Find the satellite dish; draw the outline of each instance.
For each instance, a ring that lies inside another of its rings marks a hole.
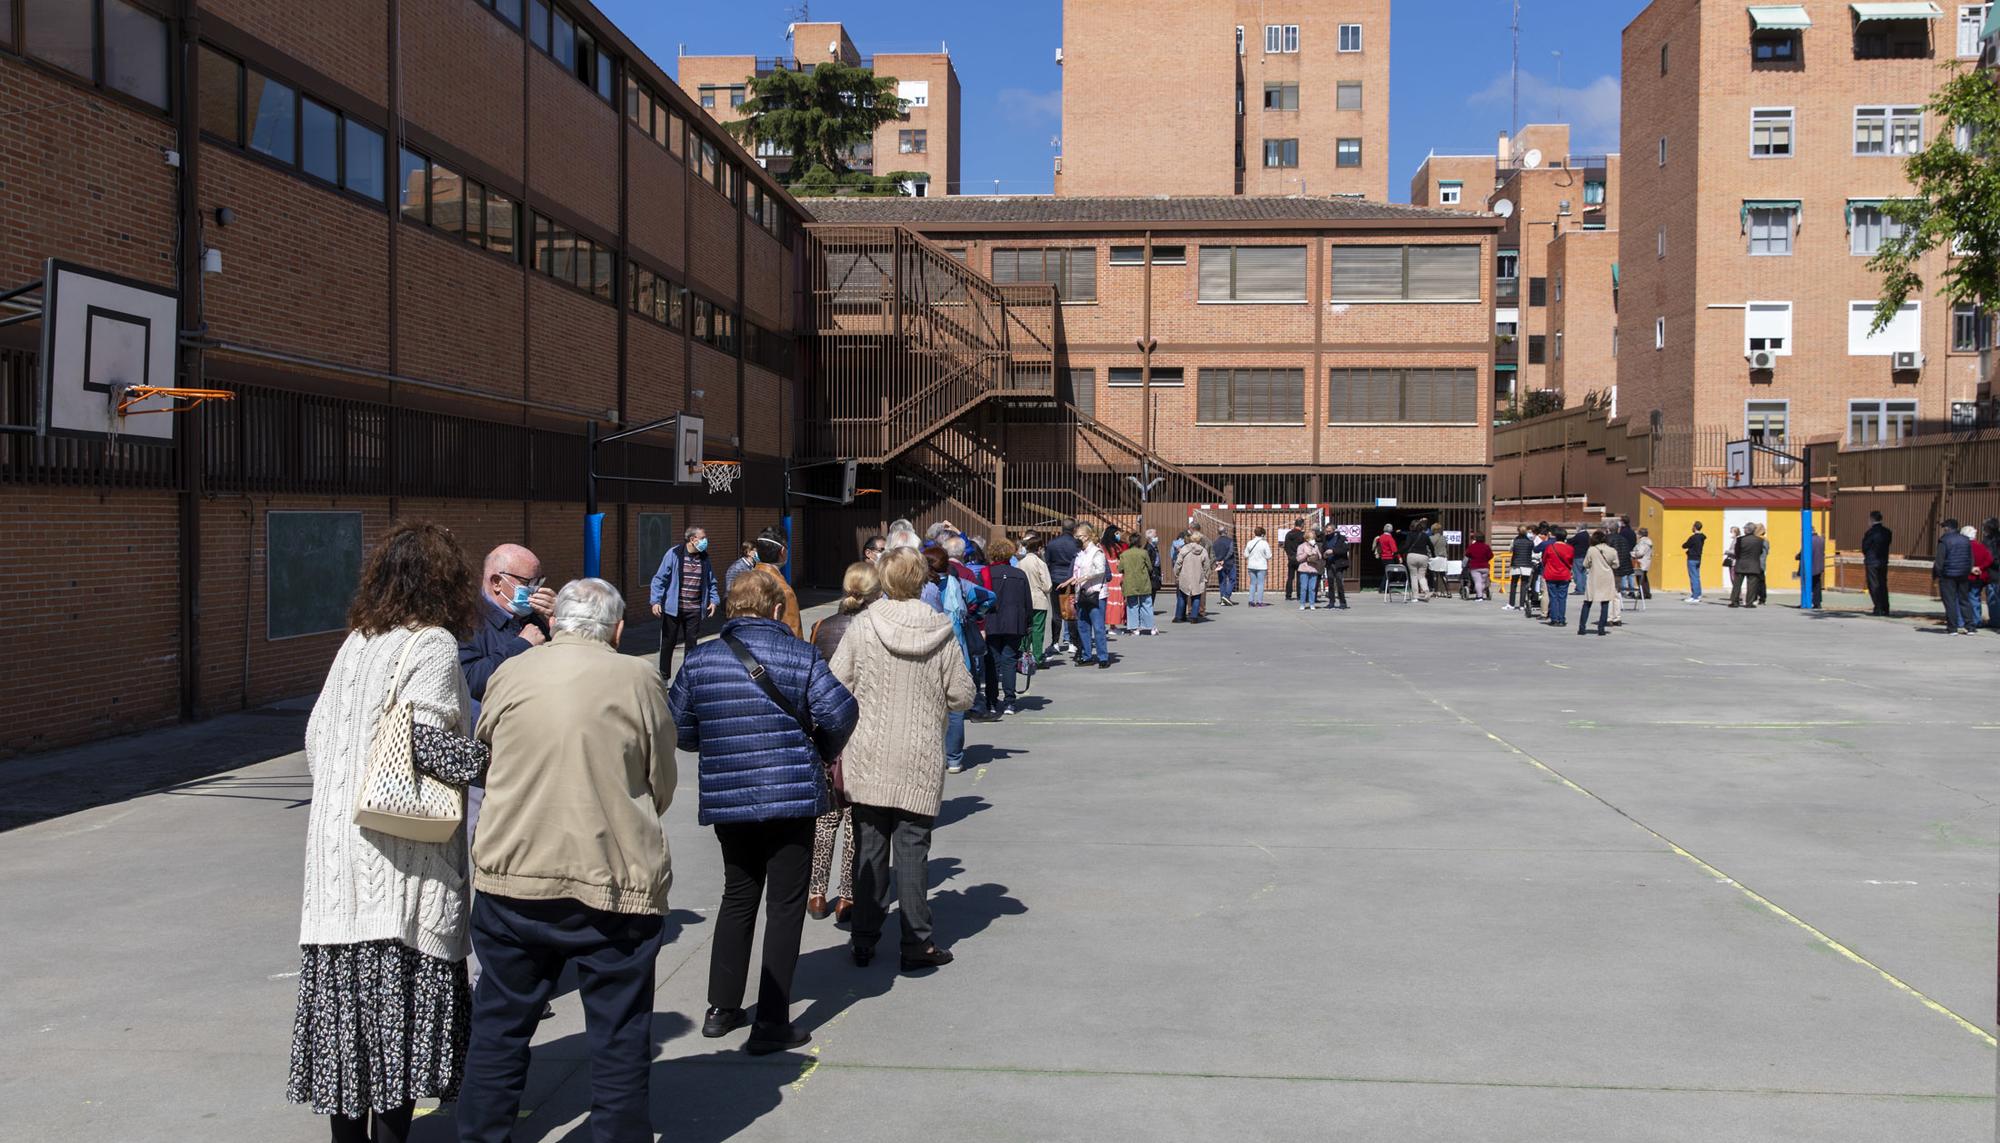
[[[1525,169],[1535,169],[1540,167],[1543,161],[1543,153],[1538,149],[1530,149],[1522,156],[1522,164]]]
[[[1502,199],[1493,205],[1493,212],[1503,218],[1510,218],[1516,209],[1512,200]]]

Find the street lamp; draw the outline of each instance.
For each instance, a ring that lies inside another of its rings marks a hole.
[[[1773,458],[1773,466],[1781,476],[1787,476],[1795,465],[1801,466],[1801,546],[1799,576],[1801,583],[1801,610],[1813,610],[1817,602],[1814,597],[1811,571],[1814,539],[1811,494],[1812,470],[1809,450],[1797,455],[1750,440],[1749,445],[1753,451],[1770,454]],[[1766,558],[1768,568],[1769,552]]]

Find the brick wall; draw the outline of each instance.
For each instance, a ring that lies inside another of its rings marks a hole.
[[[388,104],[386,55],[387,51],[389,6],[378,0],[315,0],[308,15],[295,0],[202,0],[203,16],[214,16],[259,39],[381,105]],[[424,7],[462,7],[449,3],[441,5],[402,5],[406,27]]]
[[[636,425],[672,415],[683,409],[687,400],[685,338],[650,321],[628,316],[628,389],[627,402],[628,418]]]
[[[730,302],[737,296],[737,210],[712,184],[698,183],[688,191],[693,196],[691,241],[686,270],[691,282],[717,301]]]
[[[618,403],[616,332],[620,311],[601,300],[545,278],[531,275],[529,282],[528,394],[533,398],[591,410],[614,410]]]
[[[686,222],[684,209],[687,173],[681,161],[628,126],[629,153],[628,192],[628,215],[629,237],[641,260],[660,270],[686,271]]]
[[[531,50],[528,65],[529,109],[529,183],[536,199],[556,202],[606,236],[617,234],[619,180],[615,165],[605,160],[615,156],[623,116],[548,57]]]
[[[398,369],[407,375],[448,382],[496,394],[520,396],[524,391],[521,327],[524,297],[520,268],[507,261],[470,248],[449,236],[414,225],[403,225],[398,260]],[[537,280],[539,291],[562,292],[560,287]]]
[[[523,36],[476,3],[449,1],[429,4],[405,3],[400,6],[403,61],[401,92],[404,115],[410,122],[453,143],[460,150],[518,179],[523,161]],[[477,99],[468,99],[463,77],[469,69],[482,77]]]

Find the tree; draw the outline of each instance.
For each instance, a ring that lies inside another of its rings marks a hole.
[[[1934,249],[1958,250],[1947,263],[1939,293],[1951,303],[1986,304],[2000,296],[2000,168],[1992,147],[2000,138],[2000,90],[1989,73],[1946,64],[1952,75],[1936,93],[1926,109],[1944,128],[1930,144],[1907,160],[1903,169],[1915,188],[1915,197],[1885,201],[1882,212],[1902,228],[1902,234],[1886,238],[1867,266],[1884,276],[1871,332],[1883,330],[1911,295],[1923,293],[1925,282],[1918,268],[1921,257]],[[1968,148],[1958,145],[1961,137],[1971,140]]]
[[[871,140],[877,127],[900,118],[904,110],[894,80],[877,77],[871,70],[830,61],[802,70],[781,69],[749,80],[750,95],[738,109],[744,117],[724,126],[750,149],[765,143],[792,157],[792,167],[782,181],[836,182],[849,173],[844,153]]]

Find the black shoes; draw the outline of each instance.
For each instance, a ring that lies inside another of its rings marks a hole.
[[[906,972],[914,972],[951,964],[955,958],[951,952],[933,945],[914,954],[904,953],[901,957],[901,971]]]
[[[751,1056],[759,1056],[797,1049],[810,1042],[811,1038],[809,1034],[798,1030],[792,1025],[771,1026],[760,1023],[753,1028],[751,1035],[744,1045],[744,1051]]]
[[[745,1025],[748,1021],[747,1011],[742,1008],[728,1008],[712,1007],[707,1011],[702,1030],[702,1035],[707,1038],[719,1038]]]
[[[1111,663],[1107,660],[1100,660],[1097,664],[1098,669],[1110,669]]]
[[[853,962],[857,968],[867,968],[872,961],[876,951],[873,947],[864,947],[855,944],[850,950]]]

